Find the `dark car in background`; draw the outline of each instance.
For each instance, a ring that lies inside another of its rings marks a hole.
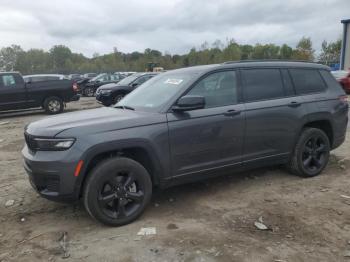
[[[84,79],[82,75],[80,74],[70,74],[69,76],[68,74],[68,79],[72,80],[76,82],[80,81],[80,80]]]
[[[91,79],[97,76],[99,74],[95,73],[85,73],[87,74],[83,74],[82,77],[85,79]]]
[[[344,90],[347,94],[350,94],[350,71],[341,70],[339,71],[332,71],[333,76],[337,79],[336,80],[340,83]]]
[[[96,92],[97,88],[98,88],[103,85],[110,83],[117,83],[123,78],[122,76],[118,74],[102,73],[91,79],[84,84],[79,84],[79,88],[82,94],[82,95],[90,97],[94,96]]]
[[[38,76],[34,75],[26,76],[25,79],[17,72],[0,72],[0,111],[41,107],[49,114],[54,114],[61,113],[64,109],[64,104],[73,101],[77,101],[80,97],[76,83],[70,80],[53,75],[47,76],[42,75]]]
[[[48,199],[70,203],[81,198],[88,213],[97,220],[107,225],[118,226],[129,223],[140,216],[150,201],[154,187],[164,188],[229,173],[270,165],[285,165],[291,173],[304,177],[313,177],[320,174],[328,164],[331,150],[340,146],[345,141],[348,118],[348,106],[347,97],[338,83],[330,73],[329,67],[312,63],[290,62],[229,62],[223,64],[192,67],[166,72],[146,82],[114,106],[70,113],[37,121],[28,125],[25,129],[26,145],[23,150],[24,166],[33,187],[42,196]]]
[[[96,96],[96,100],[106,106],[109,106],[118,102],[126,95],[131,92],[136,88],[153,77],[157,75],[157,73],[133,73],[133,74],[125,78],[116,84],[114,83],[103,85],[97,89]]]

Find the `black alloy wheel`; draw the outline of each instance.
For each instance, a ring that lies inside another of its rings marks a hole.
[[[327,144],[323,137],[319,136],[313,136],[303,144],[305,145],[304,146],[302,155],[302,159],[303,165],[305,169],[311,172],[316,172],[325,165],[326,160],[327,160],[328,153],[328,149]]]
[[[105,160],[92,170],[85,185],[84,196],[84,202],[86,209],[91,216],[97,220],[107,225],[118,226],[126,224],[131,222],[141,215],[150,200],[152,193],[152,184],[150,176],[145,168],[140,164],[134,160],[122,157]]]
[[[329,139],[323,130],[317,128],[313,128],[309,127],[302,130],[302,131],[293,153],[287,166],[291,172],[300,176],[307,177],[312,177],[317,175],[321,173],[328,163],[331,148]]]

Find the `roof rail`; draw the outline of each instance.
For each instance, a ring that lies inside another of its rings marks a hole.
[[[300,62],[309,63],[313,63],[317,64],[317,62],[315,62],[304,60],[292,60],[274,59],[261,59],[259,60],[246,60],[228,61],[222,63],[225,64],[229,64],[242,63],[259,62]]]

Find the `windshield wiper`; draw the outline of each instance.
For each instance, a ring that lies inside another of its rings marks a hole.
[[[126,109],[131,110],[136,110],[132,107],[128,106],[115,106],[114,108]]]

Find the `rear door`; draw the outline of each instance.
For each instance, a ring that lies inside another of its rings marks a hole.
[[[248,162],[265,163],[270,160],[273,161],[277,158],[286,158],[293,149],[295,138],[299,129],[300,123],[305,111],[301,98],[295,95],[295,91],[288,72],[286,69],[270,68],[255,68],[251,69],[242,69],[241,73],[243,85],[243,93],[245,102],[246,120],[245,140],[243,160]]]
[[[0,74],[0,110],[7,110],[23,108],[27,106],[25,85],[23,79],[20,75],[12,73],[6,74]]]
[[[208,75],[198,82],[187,94],[203,96],[206,102],[205,108],[196,110],[179,113],[171,112],[167,114],[169,129],[169,139],[171,151],[173,176],[178,177],[191,174],[191,179],[193,174],[197,174],[201,177],[203,171],[208,171],[223,167],[232,166],[238,167],[241,162],[241,157],[243,146],[244,120],[244,113],[243,109],[244,105],[239,101],[238,76],[237,71],[229,70],[212,73]]]

